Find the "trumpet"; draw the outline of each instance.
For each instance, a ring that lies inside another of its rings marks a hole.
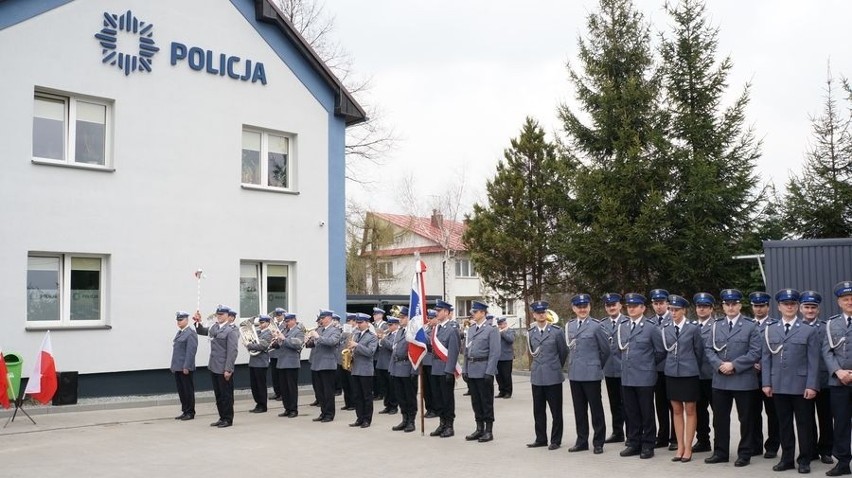
[[[545,313],[546,314],[547,322],[553,324],[557,323],[559,321],[559,317],[556,312],[550,309],[547,309]]]
[[[305,337],[304,346],[308,348],[313,348],[315,345],[315,339],[319,336],[316,331],[316,327],[309,329],[304,328],[304,327],[300,322],[299,326],[304,330]]]
[[[283,338],[283,333],[275,323],[274,321],[270,321],[268,328],[272,334],[272,340],[270,341],[270,345],[266,351],[270,351],[273,349],[272,344],[276,342],[280,343]]]

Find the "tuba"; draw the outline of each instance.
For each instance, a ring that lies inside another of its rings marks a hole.
[[[548,323],[553,324],[558,323],[559,319],[559,317],[556,312],[550,309],[546,309],[546,319]]]
[[[398,305],[394,305],[391,309],[389,313],[390,316],[397,318],[399,318],[401,310],[401,307]]]
[[[254,324],[254,318],[249,318],[242,321],[239,326],[240,337],[243,345],[246,346],[249,344],[256,344],[260,342]],[[255,350],[248,350],[249,354],[252,356],[257,356],[262,352]]]

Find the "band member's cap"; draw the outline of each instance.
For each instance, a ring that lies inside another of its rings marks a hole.
[[[273,315],[277,316],[280,316],[286,314],[286,310],[282,308],[278,307],[274,309],[273,314]]]
[[[685,308],[689,307],[689,303],[684,297],[677,295],[669,295],[667,301],[670,307],[677,308]]]
[[[571,302],[573,306],[577,306],[590,304],[591,298],[589,294],[581,293],[582,294],[577,294],[572,297]]]
[[[743,299],[743,293],[736,289],[723,289],[720,293],[720,297],[723,302],[739,302]]]
[[[488,307],[484,302],[478,301],[472,301],[471,306],[470,312],[471,314],[476,311],[487,311]]]
[[[774,299],[778,302],[799,302],[800,298],[800,292],[794,289],[780,289],[776,294]]]
[[[271,317],[265,314],[261,314],[258,318],[258,321],[261,322],[269,322],[271,321]]]
[[[353,321],[356,319],[357,315],[356,313],[351,313],[347,312],[346,317],[347,322],[349,321]]]
[[[498,324],[501,323],[505,323],[507,319],[505,318],[507,317],[498,317],[496,321]]]
[[[189,317],[189,313],[185,311],[180,311],[176,312],[176,320],[179,320],[184,319]]]
[[[652,289],[649,294],[651,301],[667,301],[670,294],[667,290],[663,289]]]
[[[632,305],[637,305],[639,304],[644,305],[646,302],[646,298],[642,294],[636,293],[629,293],[624,296],[625,304]]]
[[[452,311],[454,310],[452,305],[442,300],[438,299],[436,301],[435,309],[443,309],[447,310]]]
[[[342,321],[341,320],[341,318],[338,314],[334,313],[331,316],[333,320],[334,320],[338,322]]]
[[[754,305],[756,304],[761,305],[769,304],[771,297],[768,293],[761,291],[756,291],[749,294],[749,299],[751,304]]]
[[[602,296],[602,301],[606,304],[610,304],[617,303],[621,301],[622,297],[620,294],[616,293],[607,293]]]
[[[238,313],[238,312],[232,309],[229,309],[227,313],[229,317],[230,316],[233,317],[237,317]]]
[[[216,310],[216,314],[227,314],[230,310],[230,308],[226,306],[222,305],[219,305]]]
[[[800,299],[800,304],[810,304],[819,305],[822,301],[822,295],[815,291],[810,290],[801,292]]]
[[[291,320],[295,320],[296,318],[296,314],[294,313],[286,313],[284,316],[284,320],[286,321]]]
[[[396,317],[390,316],[387,318],[387,322],[390,324],[399,324],[399,319]]]
[[[852,295],[852,281],[842,281],[835,285],[834,289],[834,293],[837,298],[847,295]]]
[[[531,309],[535,312],[545,312],[549,307],[549,303],[546,301],[534,301],[530,306]]]
[[[372,310],[372,314],[374,315],[379,314],[385,315],[385,313],[384,309],[376,307],[375,306]]]
[[[356,322],[363,322],[368,321],[370,320],[371,316],[365,313],[357,313],[355,318]]]
[[[695,294],[693,298],[693,302],[696,306],[701,305],[713,306],[715,302],[715,298],[711,294],[704,292],[700,292]]]
[[[427,312],[427,317],[429,318],[433,318],[437,317],[437,311],[433,309],[428,309]],[[403,315],[405,315],[404,313]]]
[[[334,312],[330,310],[320,309],[318,315],[318,317],[333,317],[331,316],[335,313]]]
[[[402,306],[399,311],[399,315],[408,316],[409,316],[409,308],[406,306]]]

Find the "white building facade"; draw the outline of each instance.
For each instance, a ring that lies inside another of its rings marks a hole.
[[[345,309],[344,128],[365,119],[363,110],[273,6],[271,0],[124,0],[48,1],[7,0],[0,3],[0,159],[4,166],[0,179],[0,291],[0,347],[23,356],[25,376],[46,330],[50,330],[57,368],[105,378],[97,387],[109,389],[109,374],[168,369],[176,310],[196,310],[199,287],[194,272],[201,268],[200,309],[205,316],[221,303],[237,309],[244,318],[281,307],[299,314],[300,320],[312,325],[318,308]],[[201,339],[196,361],[206,366],[209,346]],[[244,349],[237,363],[248,361]]]

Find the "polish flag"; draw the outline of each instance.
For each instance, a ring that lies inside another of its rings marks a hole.
[[[8,389],[11,385],[10,380],[8,376],[8,372],[4,357],[1,350],[0,353],[0,380],[2,380],[2,383],[0,383],[0,406],[7,409],[10,408],[10,402],[8,393]]]
[[[44,405],[51,401],[58,387],[55,363],[50,338],[49,330],[44,337],[40,351],[35,360],[33,371],[30,376],[24,393],[32,395],[30,396]]]

